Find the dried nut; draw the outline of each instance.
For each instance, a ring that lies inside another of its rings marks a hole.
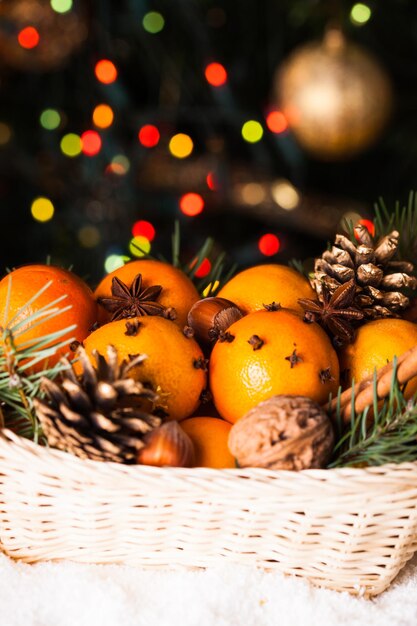
[[[188,314],[187,324],[194,330],[194,335],[196,340],[205,344],[209,344],[214,342],[218,338],[220,334],[225,332],[232,324],[243,316],[242,311],[232,302],[226,299],[217,297],[208,297],[197,301],[191,308]]]
[[[262,402],[252,409],[231,428],[228,443],[230,451],[240,467],[262,467],[272,469],[299,470],[325,467],[332,453],[334,438],[331,422],[327,414],[312,400],[303,396],[277,395]]]
[[[145,446],[138,451],[137,462],[141,464],[161,467],[165,466],[178,467],[191,467],[194,463],[194,449],[193,444],[190,438],[183,430],[176,421],[171,421],[165,423],[161,426],[152,430],[143,439]]]

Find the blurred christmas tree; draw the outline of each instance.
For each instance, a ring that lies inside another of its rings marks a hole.
[[[278,262],[317,253],[347,213],[355,220],[369,216],[373,202],[382,194],[388,203],[398,198],[405,201],[409,190],[415,187],[417,165],[416,66],[411,61],[417,54],[417,5],[411,0],[386,0],[382,3],[315,0],[159,0],[90,0],[2,0],[0,7],[0,136],[1,196],[4,219],[1,250],[2,266],[45,260],[48,253],[55,262],[71,265],[94,281],[128,257],[139,254],[131,238],[142,248],[168,253],[174,220],[180,219],[185,252],[191,258],[208,234],[241,265],[269,260]]]

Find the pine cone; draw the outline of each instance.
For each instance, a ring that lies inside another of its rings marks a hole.
[[[353,279],[356,284],[356,291],[352,304],[364,313],[365,319],[372,319],[390,317],[401,317],[401,313],[409,306],[410,302],[406,294],[417,289],[417,280],[412,274],[414,267],[412,263],[394,259],[398,247],[400,235],[398,231],[393,231],[375,243],[365,226],[359,225],[354,229],[358,239],[358,243],[354,243],[347,237],[341,234],[336,235],[335,242],[331,250],[325,251],[322,256],[315,261],[314,274],[312,285],[316,292],[320,301],[323,302],[326,295],[326,288],[322,290],[324,284],[331,296],[339,286]]]
[[[144,446],[142,438],[153,429],[161,424],[161,418],[149,413],[157,398],[156,394],[141,383],[128,377],[129,371],[140,363],[145,357],[141,356],[132,357],[130,361],[118,364],[116,348],[108,346],[107,359],[95,352],[96,368],[93,367],[83,348],[79,347],[77,353],[82,366],[82,374],[77,377],[70,363],[66,361],[68,368],[63,373],[59,383],[43,377],[41,387],[46,399],[34,399],[36,413],[48,442],[51,446],[74,454],[79,457],[102,461],[111,461],[123,463],[136,463],[137,451]]]

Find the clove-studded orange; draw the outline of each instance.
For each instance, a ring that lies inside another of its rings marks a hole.
[[[28,346],[44,336],[62,331],[70,327],[75,327],[59,337],[54,343],[62,342],[62,346],[46,360],[39,361],[32,367],[32,371],[38,371],[47,365],[52,366],[65,354],[69,353],[69,343],[74,340],[80,342],[86,337],[97,318],[97,306],[91,290],[83,280],[68,270],[48,265],[37,264],[23,266],[12,271],[0,281],[0,314],[1,324],[14,326],[26,320],[43,309],[41,316],[38,320],[25,322],[13,338],[17,345],[24,343]],[[54,309],[57,314],[51,316]],[[50,305],[59,299],[54,306]]]
[[[248,411],[262,401],[276,394],[305,395],[321,404],[327,400],[330,393],[335,394],[339,383],[339,366],[337,356],[326,333],[317,323],[306,323],[300,314],[287,308],[274,311],[260,311],[248,314],[230,326],[227,332],[233,339],[216,343],[211,354],[209,370],[210,386],[215,406],[222,417],[234,424]]]
[[[191,307],[200,297],[196,288],[188,276],[181,270],[169,264],[154,260],[143,259],[130,262],[104,277],[95,290],[94,295],[100,306],[100,320],[104,323],[118,319],[124,319],[144,315],[162,315],[174,320],[181,328],[186,324],[187,313]]]
[[[158,404],[169,419],[182,419],[192,414],[199,405],[201,395],[206,386],[206,362],[200,347],[193,338],[186,337],[180,328],[171,321],[157,316],[146,316],[137,318],[117,320],[105,324],[90,334],[84,342],[85,348],[93,363],[93,351],[106,356],[108,344],[115,346],[119,361],[126,359],[131,355],[145,354],[147,358],[129,372],[130,377],[149,385],[159,396]]]
[[[265,305],[280,305],[286,308],[290,308],[301,312],[302,308],[298,302],[299,298],[314,299],[315,293],[306,278],[296,270],[286,266],[277,264],[265,264],[251,267],[237,274],[221,288],[216,296],[230,300],[241,310],[245,313],[263,309]]]

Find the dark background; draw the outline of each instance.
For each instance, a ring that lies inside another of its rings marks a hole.
[[[207,235],[217,240],[216,253],[224,249],[232,260],[243,266],[267,261],[282,262],[319,253],[347,212],[371,216],[373,203],[382,195],[390,207],[397,200],[404,202],[417,183],[417,4],[412,0],[390,0],[366,2],[372,17],[363,25],[354,24],[350,14],[355,3],[302,0],[166,0],[147,2],[140,0],[73,2],[71,10],[59,15],[48,0],[3,0],[0,4],[0,193],[2,222],[0,244],[2,269],[48,259],[70,267],[95,283],[104,273],[104,262],[111,254],[132,256],[129,246],[132,225],[139,219],[153,223],[156,233],[151,252],[169,256],[174,220],[180,220],[184,258],[191,259]],[[336,18],[350,41],[355,42],[374,55],[392,82],[395,103],[390,121],[373,145],[348,158],[322,160],[304,150],[290,130],[277,134],[269,131],[265,121],[269,109],[279,108],[273,97],[274,74],[290,53],[310,40],[320,39],[329,23]],[[98,129],[103,145],[97,156],[65,157],[60,148],[61,137],[70,132],[80,134],[93,128],[92,112],[99,103],[107,103],[114,110],[114,123],[106,130]],[[245,204],[238,192],[242,182],[269,185],[284,178],[300,193],[300,206],[290,214],[269,201]],[[169,153],[168,140],[178,132],[188,133],[195,143],[192,156],[178,160]],[[202,213],[194,218],[181,214],[178,200],[186,192],[198,192],[206,202]],[[97,60],[110,58],[119,70],[117,80],[108,86],[99,82],[93,72]],[[224,64],[229,78],[223,87],[210,87],[204,75],[205,66],[214,60]],[[32,201],[39,196],[50,198],[56,210],[51,221],[40,223],[31,214]],[[141,147],[137,132],[145,124],[156,124],[162,136],[157,148]],[[259,142],[249,144],[241,137],[242,124],[248,119],[259,120],[265,133]],[[282,247],[277,254],[266,258],[258,249],[259,238],[267,232],[278,236]],[[41,42],[31,50],[23,50],[17,35],[30,24],[38,30]],[[152,34],[144,28],[143,17],[152,10],[161,13],[165,22],[162,31]],[[56,130],[43,129],[39,121],[42,110],[56,108],[62,119]],[[109,172],[109,165],[116,154],[128,158],[129,169],[123,176]],[[218,189],[212,191],[203,183],[208,172],[214,172]],[[67,33],[69,15],[73,21]]]

